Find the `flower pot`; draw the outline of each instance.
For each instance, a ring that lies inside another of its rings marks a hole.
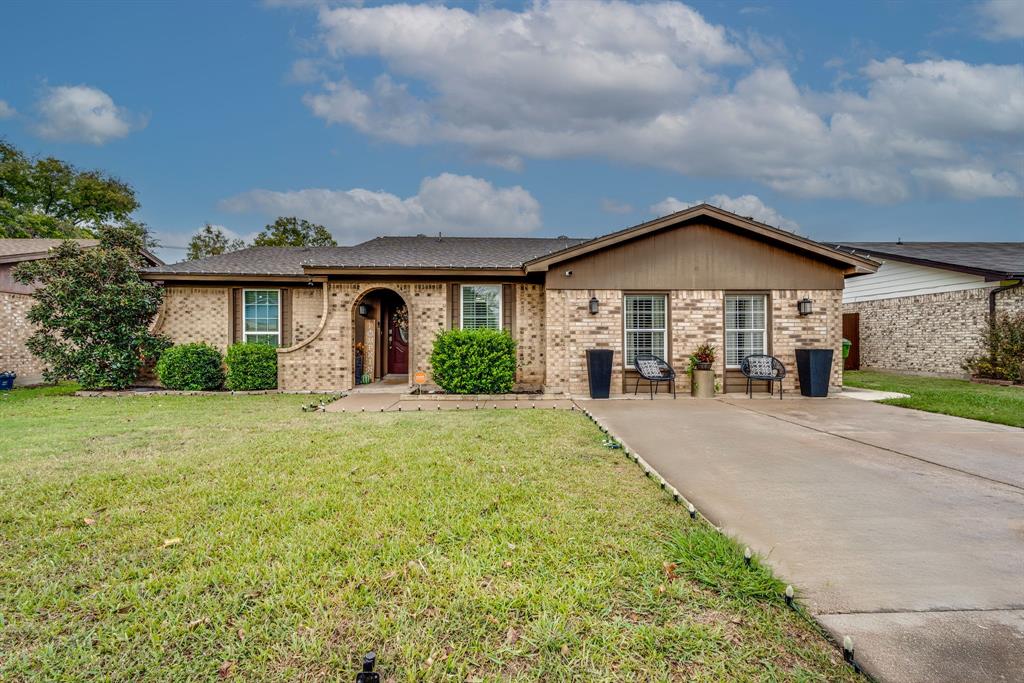
[[[587,349],[586,354],[588,377],[588,384],[591,398],[598,399],[609,399],[612,369],[613,351],[608,349]]]
[[[801,395],[811,397],[827,397],[829,388],[833,355],[833,349],[796,349],[795,354]]]
[[[713,370],[707,369],[693,369],[691,379],[691,396],[698,398],[713,398],[715,394],[715,374]]]
[[[711,370],[713,363],[711,362],[696,362],[696,369],[701,370]]]

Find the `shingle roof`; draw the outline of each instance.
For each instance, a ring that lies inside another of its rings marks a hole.
[[[1011,277],[1024,275],[1024,242],[841,242],[835,246],[844,250],[882,258],[887,256],[896,260],[905,260],[940,267],[946,266],[954,270],[982,271],[997,276]]]
[[[378,237],[351,247],[253,247],[207,258],[145,269],[148,273],[159,274],[207,275],[302,275],[304,266],[328,268],[452,268],[469,269],[518,268],[526,261],[586,241],[581,239],[561,238],[443,237],[395,237]]]
[[[6,238],[0,240],[0,257],[11,257],[25,255],[34,256],[45,253],[61,244],[65,240],[57,239],[31,238]],[[99,241],[94,239],[76,239],[80,246],[85,248],[98,245]]]
[[[352,247],[327,248],[308,258],[303,265],[314,267],[449,268],[517,268],[527,261],[587,241],[582,239],[566,238],[450,237],[430,237],[421,235],[413,237],[390,236],[377,238]]]
[[[146,272],[160,274],[229,275],[302,275],[302,262],[315,255],[318,251],[326,249],[337,250],[345,247],[250,247],[241,250],[194,260],[143,269]]]

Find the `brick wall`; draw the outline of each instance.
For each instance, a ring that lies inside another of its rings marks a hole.
[[[842,387],[842,290],[776,290],[771,293],[772,317],[772,354],[781,360],[787,369],[787,375],[783,382],[784,389],[794,391],[799,389],[795,352],[796,348],[833,348],[833,359],[830,386]],[[805,297],[813,300],[813,314],[801,317],[797,311],[797,302]]]
[[[159,323],[155,331],[168,336],[176,344],[199,342],[205,342],[225,352],[231,342],[232,328],[230,301],[231,289],[226,287],[192,287],[170,286],[165,289]]]
[[[1001,292],[996,295],[996,306],[997,314],[1009,313],[1012,314],[1020,314],[1024,313],[1024,285],[1019,287]]]
[[[0,292],[0,359],[0,371],[14,371],[17,375],[15,382],[19,385],[42,383],[43,363],[30,353],[24,344],[34,331],[33,327],[27,320],[27,312],[35,302],[31,295]]]
[[[983,351],[983,341],[989,318],[989,288],[937,293],[844,304],[844,313],[860,313],[860,367],[944,375],[963,376],[967,372],[960,366],[964,359]],[[997,295],[997,312],[1024,312],[1024,286]]]
[[[622,290],[548,290],[546,294],[547,376],[546,386],[551,390],[583,395],[588,392],[585,352],[587,348],[609,348],[615,351],[611,391],[615,395],[623,392],[623,347]],[[795,356],[795,349],[800,347],[831,348],[835,351],[831,383],[837,387],[842,385],[841,356],[841,290],[776,290],[771,293],[773,353],[785,364],[789,373],[784,381],[785,389],[792,391],[798,389]],[[719,290],[676,290],[669,293],[671,352],[671,363],[678,373],[680,392],[689,390],[688,357],[700,343],[710,342],[718,347],[719,355],[715,370],[720,382],[724,374],[724,292]],[[805,296],[814,300],[814,313],[808,316],[798,316],[796,302]],[[589,314],[589,301],[592,295],[599,299],[599,314]]]
[[[518,284],[516,296],[516,321],[514,335],[517,340],[517,382],[524,385],[538,386],[544,384],[545,368],[545,295],[543,286],[536,284]]]
[[[672,353],[670,363],[677,372],[677,391],[687,392],[690,390],[689,357],[701,343],[712,343],[717,347],[718,355],[714,369],[720,383],[725,371],[725,364],[722,341],[724,337],[724,293],[720,290],[676,290],[670,293],[669,302],[671,314],[670,328]]]
[[[622,290],[545,290],[545,328],[547,340],[546,363],[546,387],[550,390],[582,395],[588,392],[587,370],[585,350],[592,348],[606,348],[614,351],[611,390],[613,395],[622,393],[623,370],[622,307]],[[593,295],[599,300],[599,314],[589,314],[589,301]]]
[[[446,285],[439,283],[403,283],[399,282],[339,283],[328,283],[328,310],[326,322],[321,333],[299,348],[279,351],[279,388],[289,390],[347,390],[353,387],[354,357],[353,349],[354,309],[360,298],[366,293],[375,289],[386,288],[397,292],[408,305],[410,325],[410,374],[420,370],[429,373],[428,359],[436,333],[445,328],[447,317]]]
[[[292,288],[292,343],[297,344],[315,333],[319,326],[322,315],[323,301],[323,289],[319,284],[313,287],[297,288]]]

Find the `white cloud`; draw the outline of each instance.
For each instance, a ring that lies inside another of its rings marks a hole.
[[[776,227],[795,232],[799,228],[799,224],[783,216],[775,209],[766,205],[758,196],[749,194],[733,197],[721,194],[711,196],[702,202],[688,202],[669,197],[651,206],[649,211],[656,216],[663,216],[695,206],[701,203],[706,203],[745,217]]]
[[[600,207],[603,212],[613,214],[627,214],[633,212],[634,208],[631,204],[622,202],[607,198],[601,198]]]
[[[0,100],[0,119],[10,118],[16,115],[16,109],[3,100]]]
[[[450,234],[524,234],[541,227],[541,207],[535,198],[520,186],[497,188],[490,182],[476,177],[444,173],[438,176],[423,179],[416,195],[404,198],[388,192],[363,189],[306,189],[290,191],[252,190],[221,201],[220,208],[234,212],[256,212],[265,216],[294,215],[326,225],[341,244],[353,243],[382,234],[405,234],[440,231]]]
[[[994,174],[1019,174],[1019,161],[1008,152],[1024,143],[1024,66],[978,64],[939,59],[910,62],[894,59],[869,63],[860,71],[857,90],[800,88],[778,60],[787,46],[769,37],[739,33],[708,22],[696,11],[675,1],[635,5],[609,0],[589,3],[537,2],[517,11],[485,7],[475,12],[430,4],[321,8],[317,17],[324,60],[374,58],[386,66],[370,84],[334,79],[306,94],[304,101],[313,113],[329,123],[351,126],[368,135],[405,145],[452,143],[467,147],[475,158],[518,170],[523,159],[591,157],[664,168],[687,175],[727,177],[754,181],[794,196],[852,198],[876,202],[902,201],[921,188],[920,172],[974,168],[977,157],[989,159]]]
[[[983,167],[975,168],[955,167],[957,168],[932,168],[913,170],[913,175],[922,181],[926,187],[937,194],[950,196],[960,199],[971,199],[993,197],[1021,196],[1022,188],[1018,178],[1007,172],[996,173]]]
[[[985,25],[983,34],[993,40],[1019,39],[1024,38],[1024,0],[988,0],[977,6]]]
[[[127,136],[131,132],[146,126],[145,120],[116,105],[110,96],[103,91],[86,85],[48,87],[37,104],[40,118],[35,127],[38,134],[47,139],[83,142],[101,145],[111,140]]]

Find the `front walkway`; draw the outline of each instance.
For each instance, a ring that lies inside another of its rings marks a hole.
[[[515,399],[481,400],[451,400],[452,397],[440,398],[425,394],[420,398],[408,394],[354,391],[344,397],[332,402],[325,407],[325,412],[413,412],[451,410],[519,409],[523,410],[542,409],[557,409],[574,410],[579,409],[571,399],[561,399],[520,397]]]
[[[577,401],[605,427],[652,466],[715,523],[766,558],[780,576],[804,590],[800,598],[839,643],[845,635],[853,636],[858,662],[877,680],[908,682],[1019,681],[1024,670],[1024,430],[860,401],[832,399],[731,398],[705,401]]]

